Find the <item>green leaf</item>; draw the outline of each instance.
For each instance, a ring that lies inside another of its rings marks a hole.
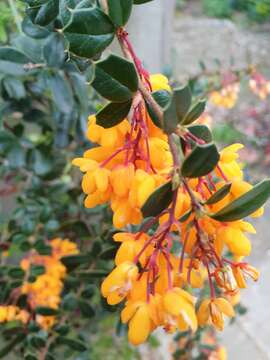
[[[107,248],[101,252],[99,256],[101,258],[99,259],[106,260],[110,260],[114,258],[116,254],[117,248],[115,245],[113,246],[112,246],[108,248]]]
[[[67,25],[70,20],[72,15],[72,11],[71,10],[76,8],[77,9],[88,8],[93,6],[93,1],[91,0],[60,0],[59,8],[60,16],[62,23],[64,26]]]
[[[25,64],[30,62],[29,58],[26,56],[21,52],[14,48],[10,47],[0,47],[0,73],[8,74],[11,75],[16,76],[25,75],[26,73],[24,66]]]
[[[109,11],[109,15],[115,25],[119,27],[124,26],[127,22],[130,16],[132,8],[133,2],[133,0],[108,0],[107,2]]]
[[[206,100],[199,100],[191,109],[185,117],[181,123],[181,125],[188,125],[190,124],[199,118],[205,110],[206,102]]]
[[[191,92],[189,86],[174,89],[173,95],[170,102],[165,109],[164,114],[164,129],[167,134],[174,132],[178,124],[183,121],[183,119],[190,106],[191,102]]]
[[[102,278],[108,275],[108,271],[104,270],[91,270],[87,271],[84,271],[80,272],[77,274],[80,280],[81,279],[83,281],[92,281],[94,279],[98,278]]]
[[[3,84],[10,98],[14,98],[14,99],[18,100],[22,99],[26,97],[26,93],[24,85],[22,81],[21,81],[17,78],[10,76],[3,78]]]
[[[39,24],[37,25],[45,26],[49,24],[49,23],[57,17],[59,9],[59,0],[49,0],[44,4],[40,6],[27,7],[26,12],[34,24]]]
[[[33,24],[29,17],[25,17],[23,20],[22,25],[22,29],[25,34],[30,37],[37,39],[41,39],[46,37],[49,36],[50,32],[49,30],[45,28],[38,25]]]
[[[134,4],[136,5],[143,4],[154,0],[133,0]]]
[[[249,191],[232,202],[216,213],[208,216],[218,221],[222,221],[226,222],[239,220],[253,213],[262,206],[263,206],[270,196],[270,180],[264,180],[256,185]]]
[[[81,265],[85,264],[89,264],[91,260],[91,256],[89,255],[69,255],[71,256],[66,256],[61,258],[61,261],[68,269],[72,269]]]
[[[85,301],[81,300],[79,302],[79,307],[83,317],[90,318],[94,317],[95,315],[95,311],[92,306]]]
[[[144,217],[144,218],[149,217],[154,217],[158,215],[165,209],[169,206],[172,201],[173,194],[171,181],[162,185],[153,192],[146,201],[142,208],[142,213]]]
[[[72,349],[73,350],[81,352],[86,351],[87,349],[86,345],[80,341],[65,337],[61,336],[60,335],[57,339],[57,343],[62,345],[66,345]]]
[[[51,67],[60,68],[64,63],[66,55],[64,51],[65,51],[65,47],[64,40],[63,36],[58,33],[53,33],[47,40],[45,44],[43,49],[43,53],[44,59],[48,67]]]
[[[11,268],[8,272],[8,275],[13,278],[21,279],[23,278],[25,274],[24,270],[19,267],[13,267],[15,268]]]
[[[124,102],[131,99],[133,95],[138,89],[138,79],[136,70],[133,63],[130,62],[121,57],[115,55],[111,55],[106,59],[96,63],[96,67],[95,78],[92,85],[101,95],[111,101],[116,102]]]
[[[152,93],[152,96],[154,99],[162,109],[165,109],[168,105],[171,99],[171,95],[168,91],[164,90],[160,90]],[[158,117],[155,112],[150,103],[146,103],[147,109],[150,116],[153,122],[157,127],[162,128],[162,123],[161,125]]]
[[[52,158],[49,154],[44,151],[43,152],[37,149],[35,149],[33,153],[33,169],[36,174],[40,176],[43,176],[47,174],[52,170],[53,166]]]
[[[188,220],[188,219],[192,213],[192,209],[191,209],[187,211],[180,217],[179,221],[181,222],[184,222]]]
[[[79,56],[84,57],[91,58],[102,52],[113,40],[115,28],[108,16],[96,7],[85,9],[78,9],[72,10],[72,14],[71,19],[67,26],[64,29],[64,33],[70,44],[70,51]]]
[[[48,83],[52,93],[53,99],[55,103],[60,111],[61,112],[67,114],[71,112],[72,112],[74,104],[72,89],[69,82],[62,73],[61,74],[60,72],[53,75],[48,78]]]
[[[38,307],[36,307],[35,310],[36,314],[42,315],[45,316],[54,316],[58,314],[58,310],[48,307],[40,306]]]
[[[189,109],[191,105],[192,97],[191,91],[189,85],[186,85],[186,86],[179,88],[175,89],[174,91],[176,99],[176,110],[179,122],[181,122],[188,112]]]
[[[187,131],[188,130],[194,135],[198,138],[205,141],[207,143],[211,142],[212,140],[212,135],[210,130],[208,126],[204,125],[197,124],[195,125],[191,125],[187,127]]]
[[[20,334],[13,339],[5,346],[0,350],[0,358],[4,358],[10,351],[12,351],[15,346],[20,343],[26,338],[26,334]]]
[[[229,194],[232,185],[233,184],[229,183],[223,186],[210,197],[205,203],[207,205],[211,205],[216,203],[223,199],[225,196]]]
[[[114,126],[118,124],[124,120],[127,116],[129,112],[131,107],[132,101],[127,101],[129,102],[121,103],[110,103],[101,109],[96,115],[96,121],[97,125],[99,125],[105,128],[109,128]]]
[[[182,165],[181,172],[184,177],[195,178],[207,175],[209,173],[215,168],[219,160],[219,154],[215,144],[209,143],[210,144],[199,145],[199,144],[195,146],[191,153],[187,156]]]

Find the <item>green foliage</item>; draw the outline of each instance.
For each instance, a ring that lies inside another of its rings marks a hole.
[[[230,0],[203,0],[203,7],[206,14],[210,16],[215,17],[224,18],[229,17],[232,15],[232,11],[231,2]]]

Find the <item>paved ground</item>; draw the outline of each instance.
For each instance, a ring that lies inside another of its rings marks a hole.
[[[270,206],[268,206],[265,213],[264,217],[254,222],[258,231],[253,240],[253,252],[249,262],[253,264],[261,270],[261,276],[259,282],[255,283],[249,283],[248,289],[242,292],[242,302],[248,309],[247,314],[239,318],[235,325],[227,327],[223,335],[222,340],[228,349],[228,360],[246,359],[247,360],[266,360],[270,359],[270,274],[270,233],[269,228]]]

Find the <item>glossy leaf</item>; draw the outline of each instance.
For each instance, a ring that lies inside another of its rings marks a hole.
[[[210,130],[208,126],[199,124],[195,124],[197,125],[191,125],[187,127],[187,131],[188,130],[194,135],[198,138],[208,143],[212,141],[212,135]]]
[[[47,316],[54,316],[58,314],[58,310],[48,307],[42,306],[40,306],[35,308],[35,312],[40,315]]]
[[[136,71],[134,65],[130,62],[121,57],[114,55],[110,55],[109,57],[102,61],[96,63],[95,78],[92,85],[101,95],[111,101],[116,102],[124,102],[132,98],[133,94],[137,91],[138,87],[138,79]]]
[[[66,345],[72,349],[73,350],[77,351],[82,352],[86,350],[87,350],[87,348],[84,343],[78,340],[76,340],[69,338],[61,336],[60,335],[57,339],[57,343],[62,345]]]
[[[191,106],[192,96],[190,88],[187,84],[186,86],[179,88],[175,89],[174,92],[176,99],[176,109],[179,122],[181,122],[185,116],[187,114],[190,107]]]
[[[31,21],[29,17],[25,17],[23,20],[22,25],[22,29],[25,34],[30,37],[37,39],[41,39],[46,37],[50,35],[50,31],[47,28],[39,26],[40,25],[35,24]]]
[[[67,26],[64,29],[64,33],[70,44],[70,51],[79,56],[84,57],[91,58],[102,52],[112,41],[114,37],[114,33],[115,29],[113,24],[108,16],[98,8],[92,7],[93,8],[73,9],[71,19]]]
[[[27,8],[26,12],[29,16],[32,22],[39,25],[44,26],[48,25],[49,23],[57,17],[59,9],[59,0],[50,0],[40,6],[35,6]]]
[[[124,26],[127,22],[130,16],[133,3],[133,0],[108,0],[107,2],[109,11],[109,15],[114,24],[119,27]]]
[[[197,144],[188,156],[187,156],[182,165],[181,172],[184,177],[195,178],[207,175],[209,173],[215,168],[219,160],[219,155],[218,151],[216,147],[213,143],[202,145]]]
[[[229,183],[223,186],[212,195],[205,203],[207,205],[211,205],[216,203],[223,199],[224,197],[230,193],[230,190],[232,185],[233,184]]]
[[[171,95],[168,91],[164,90],[160,90],[152,93],[152,96],[159,106],[164,109],[169,103],[171,99]],[[149,103],[146,103],[147,109],[150,116],[154,124],[160,128],[162,128],[162,123],[161,125],[159,119],[154,110]]]
[[[137,5],[143,4],[154,0],[133,0],[134,4]]]
[[[58,33],[54,33],[49,37],[48,37],[47,41],[44,46],[43,50],[44,60],[45,60],[48,67],[53,67],[60,68],[64,63],[66,55],[64,51],[65,51],[65,49],[64,38]]]
[[[146,201],[142,208],[142,213],[145,218],[148,217],[153,217],[159,215],[163,210],[167,208],[172,201],[173,193],[172,188],[172,184],[171,182],[167,182],[155,190]]]
[[[174,89],[173,95],[170,104],[165,108],[164,115],[164,129],[167,134],[174,132],[178,124],[182,122],[190,106],[192,97],[191,92],[189,86]]]
[[[261,182],[256,185],[249,191],[232,202],[216,213],[209,216],[214,219],[218,221],[226,221],[224,222],[236,221],[250,215],[260,208],[267,201],[270,196],[270,180],[268,179]]]
[[[200,100],[195,104],[184,118],[181,124],[182,125],[188,125],[195,121],[196,120],[201,116],[205,109],[206,104],[206,100]]]
[[[121,103],[110,103],[101,109],[96,115],[96,123],[101,126],[105,128],[109,128],[114,126],[118,124],[124,120],[127,116],[130,110],[132,101],[127,101],[129,102]]]
[[[23,54],[23,53],[14,48],[10,47],[0,47],[0,73],[2,73],[16,76],[25,75],[26,73],[25,68],[24,70],[24,65],[30,62],[29,58]]]

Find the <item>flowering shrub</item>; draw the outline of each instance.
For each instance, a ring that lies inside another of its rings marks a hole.
[[[9,99],[5,113],[14,115],[14,109],[21,109],[19,116],[32,120],[38,117],[41,124],[41,133],[26,140],[21,124],[10,125],[6,114],[2,137],[5,141],[2,148],[2,170],[6,186],[1,194],[13,193],[19,187],[13,179],[15,170],[22,173],[25,189],[19,200],[20,205],[5,230],[2,243],[3,293],[1,298],[0,319],[4,326],[3,337],[12,332],[14,337],[0,352],[2,357],[17,347],[26,359],[49,359],[64,358],[61,347],[68,346],[67,356],[73,356],[77,350],[89,358],[87,331],[89,318],[102,319],[102,301],[96,288],[102,278],[101,295],[109,305],[122,305],[115,309],[121,313],[121,322],[128,325],[128,338],[131,344],[138,345],[146,341],[151,333],[159,327],[170,333],[179,330],[193,336],[200,326],[213,325],[218,331],[224,328],[224,315],[230,318],[235,315],[234,304],[240,288],[246,288],[246,278],[258,279],[258,271],[245,261],[251,250],[251,244],[245,233],[255,233],[255,228],[243,218],[262,216],[264,203],[270,195],[270,183],[267,179],[253,186],[245,181],[237,157],[242,144],[234,144],[219,151],[212,139],[211,129],[203,121],[206,100],[193,98],[189,85],[173,88],[162,74],[149,75],[136,54],[125,28],[133,6],[146,2],[141,0],[85,1],[56,0],[38,2],[25,0],[27,16],[22,23],[25,34],[14,44],[18,47],[1,47],[0,52],[0,65],[6,72],[3,82],[3,97]],[[91,84],[95,91],[108,102],[89,117],[87,129],[84,129],[84,116],[89,112],[86,83]],[[82,189],[86,195],[84,204],[88,211],[82,209],[75,176],[70,171],[70,161],[83,172]],[[115,37],[119,43],[124,57],[113,55],[98,59]],[[46,122],[46,105],[41,95],[46,94],[49,86],[55,122]],[[37,86],[39,93],[30,113],[20,103]],[[14,267],[13,263],[17,248],[21,252],[20,266]],[[202,289],[207,289],[207,295],[197,302],[196,295]],[[211,356],[224,356],[223,349],[215,348]],[[44,39],[33,48],[30,37]],[[105,204],[110,205],[113,214],[112,225]],[[53,141],[63,150],[57,153],[52,146]],[[92,144],[85,143],[82,136],[83,130]],[[78,156],[72,160],[71,152],[75,150]],[[14,78],[14,74],[22,76],[20,81]],[[11,282],[6,276],[19,280]],[[113,268],[108,260],[116,262]]]

